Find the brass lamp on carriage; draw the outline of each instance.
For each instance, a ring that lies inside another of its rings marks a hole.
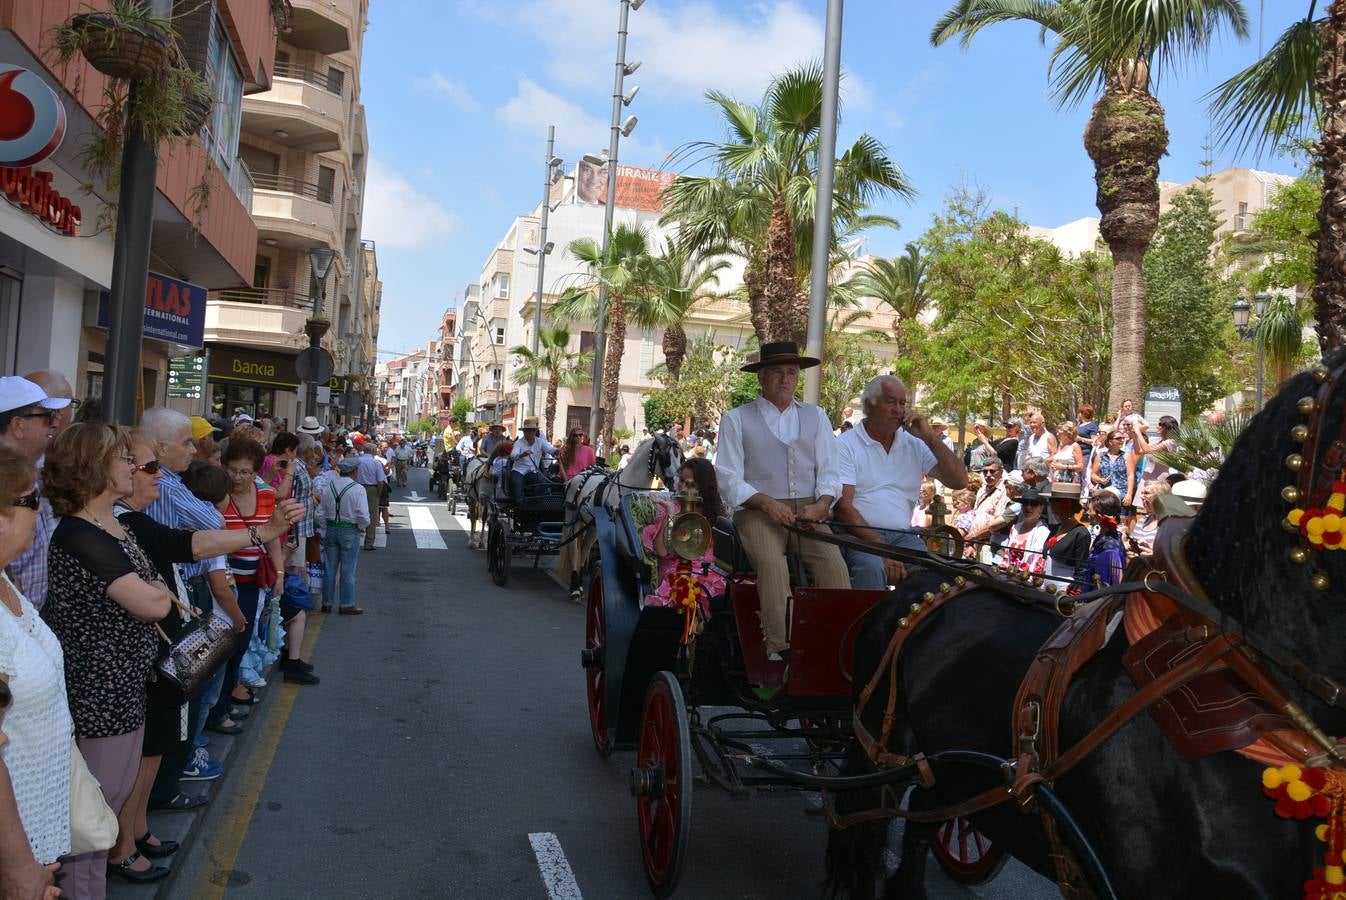
[[[947,524],[945,518],[949,511],[941,496],[937,491],[928,508],[928,513],[931,518],[931,525],[921,531],[926,548],[929,552],[955,559],[961,558],[964,550],[964,537],[957,529]]]
[[[671,516],[666,526],[665,540],[668,547],[678,559],[672,583],[672,597],[674,605],[684,610],[685,622],[681,643],[686,644],[691,641],[698,629],[699,600],[702,589],[692,563],[702,558],[711,540],[711,525],[700,510],[701,498],[694,485],[688,482],[678,496],[682,510],[675,516]]]

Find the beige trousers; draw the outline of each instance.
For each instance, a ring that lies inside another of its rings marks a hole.
[[[775,523],[762,511],[741,508],[733,516],[743,546],[756,574],[760,613],[767,652],[778,652],[789,647],[788,614],[790,593],[789,572],[785,554],[787,547],[801,559],[816,587],[849,589],[850,585],[848,570],[837,545],[794,535]],[[781,501],[797,512],[813,502],[815,497]]]

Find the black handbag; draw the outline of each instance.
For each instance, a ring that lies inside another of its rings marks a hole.
[[[170,640],[159,625],[155,627],[168,646],[157,661],[151,675],[150,690],[169,703],[182,704],[193,698],[228,660],[234,651],[237,639],[232,623],[212,614],[188,619],[174,638]],[[173,602],[184,612],[191,616],[192,611],[175,598]]]

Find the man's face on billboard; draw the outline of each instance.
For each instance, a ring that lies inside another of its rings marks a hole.
[[[582,201],[595,203],[604,202],[606,193],[607,167],[582,160],[579,164],[577,179],[577,193]]]

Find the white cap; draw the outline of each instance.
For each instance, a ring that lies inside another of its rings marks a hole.
[[[250,422],[254,421],[252,417],[245,412],[237,415],[235,420],[238,422]]]
[[[47,409],[63,409],[71,404],[71,400],[64,398],[50,398],[40,386],[33,382],[18,376],[0,376],[0,414],[32,406],[40,406]]]
[[[1190,478],[1178,482],[1172,486],[1171,493],[1189,502],[1202,503],[1207,497],[1207,488],[1205,483],[1197,479]]]

